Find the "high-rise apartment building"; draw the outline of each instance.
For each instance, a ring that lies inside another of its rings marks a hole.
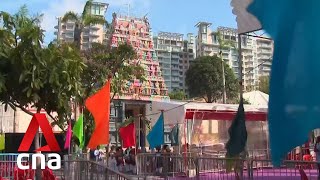
[[[243,67],[242,71],[243,75],[243,84],[246,91],[254,90],[258,86],[259,82],[259,77],[264,76],[268,76],[270,72],[271,68],[272,57],[273,51],[273,41],[269,39],[263,37],[241,36],[242,59]],[[211,23],[204,22],[200,22],[196,25],[198,28],[198,32],[196,50],[197,56],[208,56],[219,55],[220,50],[218,41],[217,32],[221,34],[223,40],[227,41],[232,42],[233,46],[226,50],[222,50],[223,59],[233,70],[236,76],[239,77],[238,49],[238,43],[237,30],[232,28],[222,27],[218,27],[216,31],[212,31],[209,27],[211,26]]]
[[[169,92],[178,91],[182,91],[186,92],[187,88],[185,82],[185,76],[186,72],[189,67],[189,61],[192,61],[194,58],[194,51],[195,47],[193,34],[188,34],[188,40],[184,40],[184,36],[183,34],[167,32],[159,32],[157,36],[154,37],[154,44],[158,58],[165,82],[168,88]]]
[[[93,24],[89,26],[84,27],[84,28],[81,34],[81,39],[79,40],[75,39],[75,33],[80,33],[78,29],[80,28],[75,26],[76,25],[75,21],[69,20],[67,22],[63,22],[61,17],[58,18],[58,24],[59,25],[55,26],[56,31],[55,34],[57,37],[56,41],[59,42],[71,42],[80,41],[82,51],[83,50],[85,50],[91,47],[91,43],[103,43],[105,38],[105,30],[104,25],[97,24]],[[91,15],[100,16],[104,17],[106,13],[109,4],[97,2],[93,2],[91,6],[87,7]]]
[[[184,41],[184,44],[183,51],[180,56],[181,58],[180,62],[180,66],[182,70],[183,79],[182,84],[183,82],[183,90],[187,95],[188,93],[188,88],[186,84],[186,75],[187,71],[192,63],[193,62],[194,62],[196,54],[196,47],[195,38],[193,34],[192,33],[188,33],[187,36],[187,40]]]
[[[183,48],[183,34],[166,32],[159,32],[157,36],[155,37],[154,38],[154,44],[158,58],[165,82],[168,88],[169,92],[171,92],[175,90],[180,90],[183,85],[182,84],[183,78],[179,68],[180,54],[182,52]]]

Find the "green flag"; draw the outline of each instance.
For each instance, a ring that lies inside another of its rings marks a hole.
[[[76,136],[78,139],[80,143],[80,148],[83,148],[84,146],[84,137],[83,122],[83,114],[81,114],[75,124],[73,128],[73,132],[74,136]]]
[[[0,137],[0,150],[4,150],[5,148],[5,134],[1,134]]]
[[[246,144],[247,140],[247,133],[245,121],[245,115],[243,102],[243,98],[241,98],[237,113],[236,114],[235,118],[232,123],[229,129],[229,135],[230,137],[226,145],[227,153],[227,157],[231,157],[231,158],[240,156],[241,151],[242,153],[245,149]]]

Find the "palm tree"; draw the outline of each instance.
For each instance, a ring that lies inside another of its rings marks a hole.
[[[222,35],[220,31],[216,31],[218,32],[213,32],[212,35],[216,36],[218,41],[219,47],[219,55],[222,62],[222,70],[223,76],[222,74],[223,80],[223,102],[225,105],[227,97],[226,92],[226,84],[225,75],[224,62],[222,54],[223,49],[224,50],[230,50],[231,48],[236,49],[236,42],[231,40],[225,40]]]
[[[72,21],[75,22],[74,36],[74,40],[76,44],[79,49],[81,48],[81,39],[83,31],[86,26],[89,26],[94,24],[105,25],[108,27],[108,24],[104,17],[100,15],[95,15],[91,13],[91,8],[93,5],[93,0],[88,0],[85,5],[82,14],[80,15],[72,11],[67,12],[62,18],[62,22]]]

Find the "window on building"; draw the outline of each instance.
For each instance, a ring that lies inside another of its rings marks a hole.
[[[207,33],[207,26],[201,26],[201,33]]]
[[[67,24],[66,27],[66,29],[71,30],[73,30],[74,26],[70,24]]]
[[[202,42],[206,43],[207,41],[207,36],[202,36]]]
[[[247,38],[246,37],[242,37],[242,45],[247,46]]]

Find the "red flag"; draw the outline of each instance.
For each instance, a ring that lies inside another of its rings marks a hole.
[[[120,136],[123,142],[123,147],[126,148],[130,147],[135,146],[136,142],[135,133],[135,128],[134,123],[132,123],[130,124],[125,127],[121,127],[119,130]]]
[[[94,149],[98,146],[104,144],[108,144],[109,142],[109,126],[110,104],[110,89],[111,79],[109,79],[104,87],[95,94],[90,97],[86,100],[85,104],[87,108],[92,114],[94,118],[95,124],[95,129],[93,133],[89,142],[88,146],[90,149]]]

